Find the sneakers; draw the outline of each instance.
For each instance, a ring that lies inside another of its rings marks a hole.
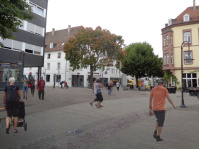
[[[156,138],[156,142],[158,142],[163,141],[162,137],[161,139],[160,136],[157,136]]]

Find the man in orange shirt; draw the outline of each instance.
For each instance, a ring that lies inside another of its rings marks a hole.
[[[166,108],[165,104],[166,102],[165,98],[167,97],[167,98],[170,103],[174,108],[174,109],[176,108],[173,103],[170,97],[169,96],[168,90],[165,88],[164,87],[164,81],[162,80],[160,80],[157,87],[153,88],[150,94],[150,103],[149,108],[153,110],[155,115],[157,119],[155,130],[153,136],[156,140],[157,142],[162,141],[164,140],[160,138],[160,134],[161,134],[165,118]]]

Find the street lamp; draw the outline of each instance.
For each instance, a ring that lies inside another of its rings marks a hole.
[[[183,50],[183,44],[186,42],[184,41],[181,45],[181,95],[182,93],[181,106],[179,107],[183,108],[187,108],[186,107],[184,103],[183,90],[183,54],[182,56]]]
[[[184,41],[181,45],[181,94],[182,92],[181,106],[179,107],[183,108],[187,108],[186,107],[184,103],[183,90],[183,45],[184,43],[188,43],[188,51],[190,51],[189,47],[190,49],[190,41],[186,42],[188,41]],[[193,59],[185,59],[188,60],[195,60]],[[189,55],[190,57],[190,54]]]
[[[20,66],[22,66],[22,71],[20,75],[20,78],[23,78],[23,74],[24,70],[23,72],[24,66],[24,62],[25,52],[24,51],[20,51],[19,61],[16,63]],[[22,58],[22,62],[21,59],[21,54],[23,56]],[[21,79],[18,80],[21,81]]]
[[[21,50],[19,60],[17,64],[21,66],[22,66],[22,75],[23,73],[24,65],[24,61],[25,53],[26,52],[22,51]],[[21,59],[21,54],[23,56],[22,58],[22,62]]]

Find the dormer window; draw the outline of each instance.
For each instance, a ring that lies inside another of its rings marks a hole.
[[[50,43],[50,49],[54,48],[54,43]]]
[[[185,14],[183,18],[184,22],[190,21],[190,17],[189,14]]]
[[[168,21],[168,25],[172,25],[172,20],[171,17]]]

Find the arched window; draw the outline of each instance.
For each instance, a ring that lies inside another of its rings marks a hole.
[[[184,22],[190,21],[190,17],[189,14],[185,14],[183,18]]]

